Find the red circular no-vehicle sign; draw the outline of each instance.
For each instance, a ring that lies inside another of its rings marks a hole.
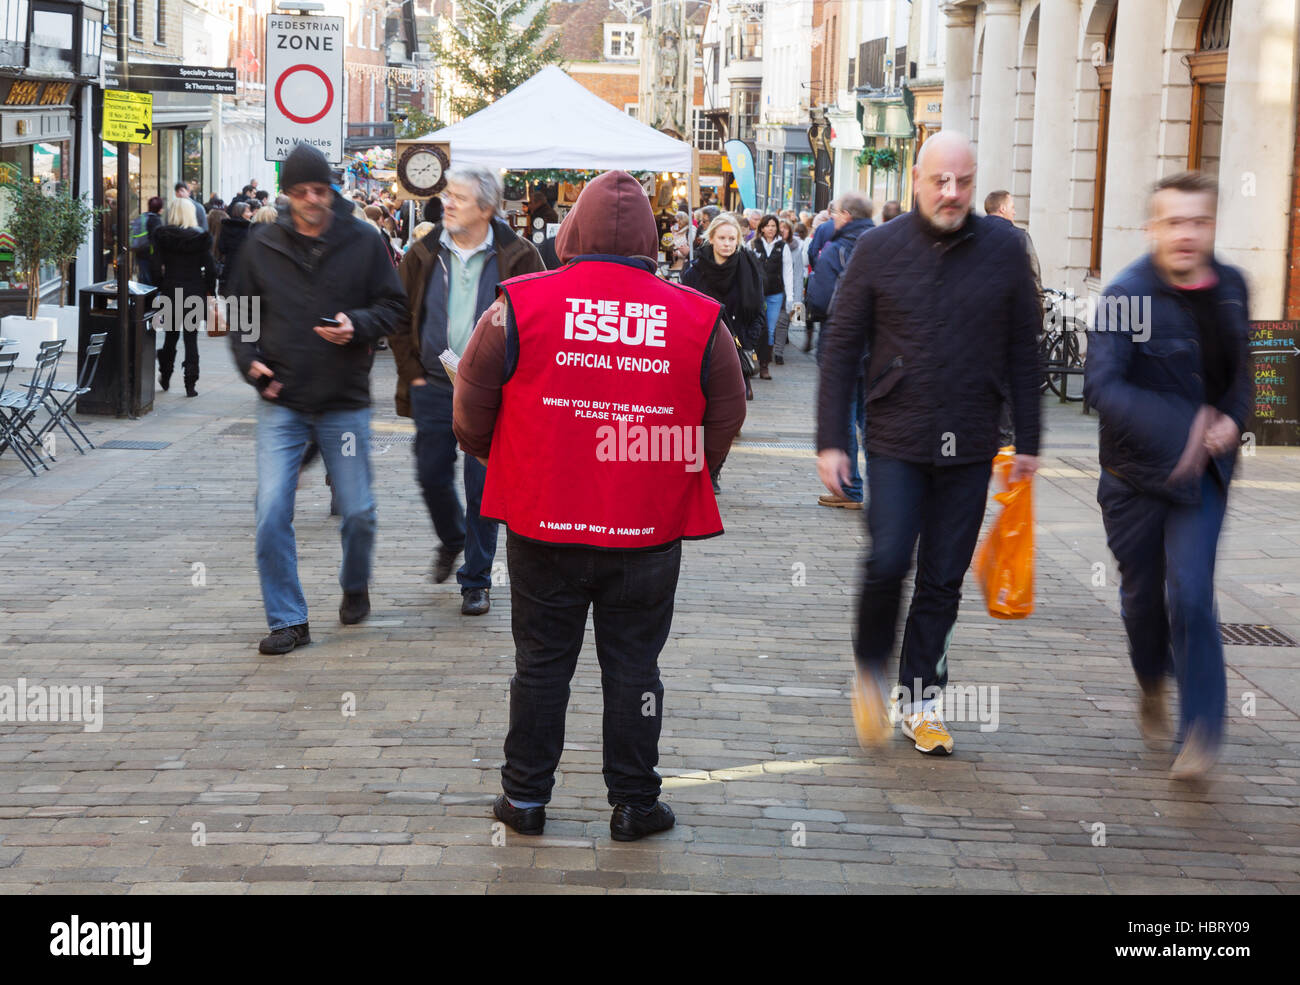
[[[285,117],[298,124],[309,124],[319,121],[330,111],[334,97],[334,90],[328,75],[319,67],[308,64],[298,64],[287,69],[281,74],[275,85],[274,96],[276,106]],[[325,84],[326,94],[324,105],[316,114],[309,116],[296,115],[288,110],[282,99],[282,89],[285,83],[291,76],[300,71],[312,72]]]

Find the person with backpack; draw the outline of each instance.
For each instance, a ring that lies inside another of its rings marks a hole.
[[[150,286],[155,286],[153,257],[154,252],[153,233],[162,223],[163,199],[155,195],[148,200],[146,212],[135,218],[131,224],[129,246],[136,263],[137,281]]]
[[[829,316],[837,285],[861,234],[874,226],[872,200],[860,192],[847,192],[838,201],[831,217],[835,228],[820,253],[807,287],[807,300],[814,317],[824,322]],[[849,480],[842,486],[842,494],[832,492],[819,496],[819,505],[857,510],[863,509],[864,489],[862,474],[859,470],[857,450],[860,442],[865,455],[865,411],[863,378],[860,369],[851,407],[849,432],[851,440]]]

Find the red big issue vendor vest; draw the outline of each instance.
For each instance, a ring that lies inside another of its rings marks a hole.
[[[636,265],[605,260],[580,260],[555,271],[521,276],[502,283],[518,329],[518,366],[505,384],[490,454],[480,516],[504,522],[514,533],[537,541],[611,549],[645,548],[722,533],[722,525],[704,457],[702,422],[706,403],[702,380],[703,360],[721,309],[718,303],[691,289],[669,284]]]

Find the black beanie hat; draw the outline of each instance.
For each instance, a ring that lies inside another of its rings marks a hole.
[[[280,190],[285,191],[297,184],[313,182],[331,185],[332,170],[322,152],[315,146],[304,143],[298,143],[282,164],[280,174]]]

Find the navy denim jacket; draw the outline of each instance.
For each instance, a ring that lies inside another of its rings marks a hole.
[[[1084,392],[1088,402],[1100,412],[1099,456],[1102,467],[1142,491],[1187,504],[1200,501],[1200,478],[1174,485],[1168,479],[1183,451],[1194,416],[1206,400],[1199,331],[1194,314],[1179,292],[1160,277],[1149,254],[1126,267],[1102,294],[1088,342]],[[1245,281],[1239,269],[1213,261],[1220,332],[1230,364],[1230,387],[1216,406],[1244,431],[1253,408],[1254,382],[1248,337],[1249,299]],[[1239,452],[1235,448],[1213,459],[1209,465],[1226,489]]]

